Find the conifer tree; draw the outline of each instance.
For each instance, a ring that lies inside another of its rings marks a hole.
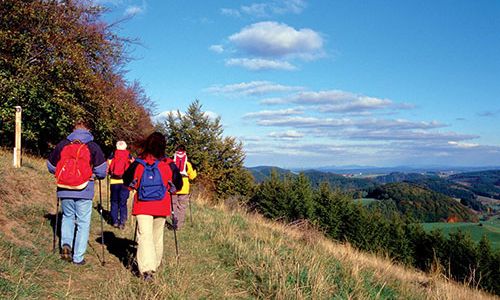
[[[209,190],[214,192],[219,196],[225,197],[234,195],[249,196],[253,185],[253,179],[250,173],[244,168],[243,164],[245,156],[241,142],[237,141],[234,137],[227,137],[223,136],[223,129],[219,117],[213,119],[203,111],[201,103],[196,100],[190,104],[185,113],[178,111],[174,113],[169,113],[165,121],[157,124],[157,129],[165,134],[167,141],[167,155],[173,155],[176,146],[182,144],[186,146],[189,159],[195,168],[199,173],[199,179]]]

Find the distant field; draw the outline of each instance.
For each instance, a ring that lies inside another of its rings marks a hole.
[[[449,232],[454,232],[460,229],[463,232],[468,232],[475,241],[479,241],[483,235],[486,235],[491,242],[492,247],[496,249],[500,249],[500,220],[497,216],[497,218],[484,222],[480,222],[484,225],[479,227],[479,223],[422,223],[425,230],[429,231],[433,229],[441,229],[445,235],[451,233]]]

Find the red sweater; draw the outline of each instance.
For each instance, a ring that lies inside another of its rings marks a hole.
[[[165,217],[170,216],[171,212],[171,200],[170,195],[167,190],[164,198],[159,201],[140,201],[138,198],[138,193],[135,193],[133,204],[132,215],[148,215]],[[172,181],[172,172],[169,165],[169,158],[166,158],[159,163],[158,167],[162,176],[162,179],[165,185],[168,189],[168,181]],[[134,177],[137,181],[136,189],[138,189],[140,183],[140,179],[144,171],[144,167],[139,164],[136,168],[134,175]],[[153,164],[155,161],[155,157],[148,155],[147,157],[143,158],[148,164]]]

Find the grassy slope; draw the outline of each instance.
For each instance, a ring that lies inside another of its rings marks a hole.
[[[178,232],[180,251],[180,261],[175,261],[172,233],[166,230],[164,262],[154,283],[146,283],[133,276],[120,260],[126,256],[125,246],[130,247],[133,234],[133,226],[129,226],[125,231],[118,231],[105,224],[106,250],[106,267],[99,264],[100,248],[98,241],[100,236],[99,216],[94,209],[88,252],[86,258],[90,264],[83,267],[77,267],[62,261],[51,253],[52,236],[49,215],[55,212],[55,200],[52,178],[46,173],[44,161],[25,157],[22,169],[15,170],[11,168],[11,155],[0,150],[0,292],[1,298],[81,298],[132,299],[237,298],[241,299],[262,298],[293,299],[311,298],[316,299],[488,299],[493,297],[455,284],[446,282],[441,275],[430,276],[394,265],[386,260],[358,252],[348,246],[332,243],[313,230],[290,227],[267,221],[256,215],[250,215],[221,206],[213,207],[204,202],[202,197],[196,197],[194,207],[194,224]]]

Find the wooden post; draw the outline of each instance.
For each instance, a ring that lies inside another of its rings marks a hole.
[[[16,106],[15,109],[16,110],[15,117],[15,144],[13,160],[13,164],[15,168],[20,168],[21,166],[21,132],[22,126],[21,128],[22,117],[21,119],[22,114],[22,110],[21,106]]]

